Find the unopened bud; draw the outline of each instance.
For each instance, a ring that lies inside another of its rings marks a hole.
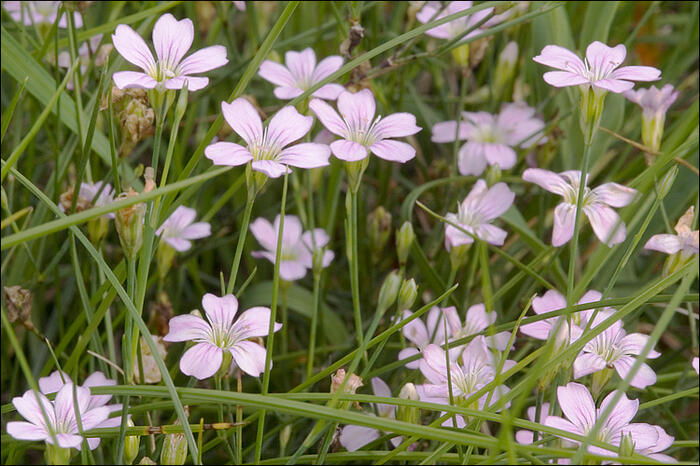
[[[468,256],[468,252],[470,248],[471,243],[452,247],[449,252],[450,257],[451,267],[455,270],[459,269],[463,265],[465,264]]]
[[[167,434],[165,437],[160,456],[160,463],[164,465],[181,465],[185,463],[187,452],[187,442],[184,436],[184,433],[177,433],[173,434]],[[182,425],[179,419],[174,422],[174,425]],[[186,414],[188,414],[188,410],[186,408]]]
[[[415,281],[412,277],[411,279],[403,281],[400,288],[398,296],[398,309],[401,311],[406,310],[410,310],[415,301],[417,297],[417,286]]]
[[[177,251],[173,248],[165,241],[160,241],[157,248],[156,255],[157,260],[159,277],[163,280],[167,275],[170,269],[175,256]]]
[[[159,464],[157,463],[149,457],[148,456],[144,456],[139,462],[138,464],[141,465],[146,465],[151,466]]]
[[[635,445],[632,434],[631,432],[623,432],[622,437],[620,443],[620,456],[632,456],[635,452]]]
[[[123,108],[121,111],[117,110],[117,114],[122,134],[122,143],[119,153],[120,157],[124,157],[130,154],[130,153],[138,142],[153,134],[154,130],[155,113],[149,104],[145,92],[127,92],[123,94],[117,94],[116,96],[123,99],[119,106]],[[116,95],[113,94],[113,101]]]
[[[136,258],[141,248],[143,240],[143,235],[144,219],[146,208],[145,203],[140,203],[118,210],[115,217],[115,224],[122,248],[126,257],[133,261]],[[122,193],[117,197],[117,201],[138,195],[131,187],[129,193]]]
[[[466,69],[469,65],[470,49],[469,50],[470,44],[466,43],[453,48],[451,52],[454,59],[457,64],[461,67]]]
[[[489,187],[493,186],[501,180],[502,172],[501,167],[497,164],[493,164],[488,167],[486,174],[486,182]]]
[[[663,176],[658,182],[657,187],[658,191],[657,192],[660,199],[663,199],[667,195],[675,181],[676,177],[678,173],[678,165],[673,165]]]
[[[604,106],[604,102],[606,91],[601,91],[597,88],[589,87],[581,87],[580,115],[579,123],[584,137],[585,145],[591,144],[594,135],[599,128]]]
[[[143,371],[143,381],[141,381],[141,372],[139,366],[138,354],[134,359],[132,371],[136,383],[146,383],[151,384],[160,382],[162,377],[155,358],[150,349],[143,335],[140,339],[141,359]],[[161,360],[165,359],[167,352],[162,341],[162,337],[155,335],[150,335],[155,344],[159,354],[158,356]]]
[[[188,83],[187,80],[180,91],[177,103],[175,109],[175,115],[177,120],[181,120],[185,113],[187,107],[188,101]]]
[[[140,436],[126,436],[124,442],[124,459],[127,464],[132,464],[138,455],[140,443]],[[127,427],[134,427],[134,423],[131,419],[127,419]]]
[[[363,385],[361,377],[360,377],[352,373],[347,376],[348,379],[343,388],[342,393],[347,394],[355,394],[356,390]],[[341,368],[336,373],[331,376],[331,393],[337,393],[343,385],[344,381],[346,378],[346,371]],[[340,401],[338,404],[339,409],[346,409],[350,406],[350,401]]]
[[[419,408],[400,405],[397,410],[397,419],[401,421],[417,424],[419,423],[420,412]],[[399,398],[407,400],[418,401],[420,398],[417,390],[413,383],[407,383],[402,388],[399,394]]]
[[[591,391],[595,400],[603,391],[608,382],[612,378],[614,371],[614,369],[607,367],[603,369],[592,374],[591,379]]]
[[[372,261],[376,262],[378,258],[382,257],[382,252],[389,238],[391,232],[392,216],[383,206],[379,206],[368,215],[367,222],[368,235],[372,251]]]
[[[382,285],[379,292],[378,302],[377,306],[381,314],[393,305],[397,298],[401,282],[401,277],[395,269],[387,276]]]
[[[291,424],[286,424],[281,430],[279,435],[280,443],[280,447],[282,451],[286,450],[286,446],[288,445],[291,435],[292,428]]]
[[[494,96],[497,100],[510,101],[509,95],[511,90],[516,68],[519,50],[517,43],[512,41],[505,46],[498,59],[494,79],[493,87],[492,87]]]
[[[415,234],[411,222],[406,221],[397,232],[396,237],[396,241],[397,255],[401,266],[405,266],[413,242],[415,238]]]
[[[3,291],[8,318],[10,322],[26,322],[31,320],[32,302],[32,296],[30,291],[19,286],[15,285],[16,286],[3,287]]]

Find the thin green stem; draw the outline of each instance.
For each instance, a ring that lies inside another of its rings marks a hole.
[[[355,324],[358,347],[363,347],[363,336],[359,286],[359,259],[358,246],[357,199],[357,193],[348,188],[346,202],[346,213],[348,221],[348,231],[350,246],[350,254],[348,258],[350,272],[351,290],[353,306],[353,313]],[[362,357],[366,358],[366,355]]]
[[[306,377],[308,380],[311,376],[313,371],[316,345],[316,340],[320,302],[320,291],[321,271],[314,271],[313,276],[313,301],[311,323],[309,348],[307,360]]]
[[[288,184],[288,179],[289,169],[285,173],[283,187],[278,231],[273,279],[272,302],[271,302],[266,355],[261,394],[266,396],[268,393],[270,378],[271,360],[274,349],[275,320],[276,316],[278,297],[280,286],[280,278],[279,273],[281,258],[282,243]],[[261,456],[262,443],[264,430],[265,415],[265,411],[263,410],[258,421],[258,430],[257,430],[254,459],[255,464],[259,463]]]
[[[228,283],[226,290],[226,294],[231,294],[234,288],[239,268],[241,258],[247,234],[250,219],[255,198],[254,190],[249,187],[246,202],[245,208],[240,230],[236,249]]]

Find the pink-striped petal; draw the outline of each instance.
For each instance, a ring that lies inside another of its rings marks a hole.
[[[376,142],[370,146],[370,150],[379,157],[385,160],[395,162],[404,163],[414,158],[416,153],[415,149],[410,144],[400,141],[385,139]]]
[[[328,131],[342,137],[347,137],[347,127],[344,121],[332,107],[321,99],[313,99],[309,104],[309,108],[314,112],[319,120]]]
[[[278,160],[282,163],[296,167],[303,168],[316,168],[329,165],[330,149],[327,145],[315,143],[302,143],[284,149],[278,156]]]
[[[669,234],[659,234],[651,237],[647,242],[644,247],[646,249],[654,250],[666,253],[667,254],[673,254],[679,251],[683,248],[683,242],[678,236]]]
[[[151,52],[144,40],[129,26],[121,24],[116,27],[115,32],[112,36],[113,44],[119,53],[124,59],[146,71],[157,66]]]
[[[180,62],[191,46],[194,38],[194,29],[192,21],[187,18],[179,21],[175,19],[173,15],[168,13],[161,16],[155,24],[153,29],[152,36],[154,45],[159,62],[164,64],[169,68],[174,69]]]
[[[206,72],[221,67],[228,63],[226,47],[219,45],[214,45],[199,50],[191,54],[180,63],[181,74],[187,75]]]
[[[241,145],[229,142],[217,142],[207,146],[204,152],[206,157],[211,160],[216,165],[238,166],[243,165],[253,160],[252,154],[245,148]]]
[[[211,331],[211,326],[202,318],[192,315],[180,315],[172,318],[169,322],[169,332],[163,337],[163,341],[178,342],[191,340],[206,339]]]
[[[277,178],[282,175],[289,171],[286,166],[278,162],[270,160],[257,160],[252,162],[251,166],[253,170],[263,173],[267,176],[271,178]]]
[[[256,109],[245,99],[241,97],[230,103],[222,102],[221,106],[224,117],[233,130],[250,146],[256,142],[262,140],[263,134],[262,121]]]
[[[240,369],[244,372],[254,377],[258,377],[263,372],[265,367],[266,349],[260,345],[251,341],[240,341],[235,346],[230,349],[233,359]]]
[[[223,359],[223,352],[221,348],[207,342],[203,342],[195,345],[184,353],[180,361],[180,369],[186,375],[192,376],[200,380],[208,378],[212,376],[220,369]]]
[[[367,148],[356,142],[343,139],[332,142],[329,146],[332,152],[338,159],[350,162],[358,161],[363,159],[368,156]]]
[[[142,72],[128,71],[122,71],[118,72],[115,72],[112,77],[115,84],[119,89],[134,88],[152,89],[156,87],[158,83],[150,76]]]

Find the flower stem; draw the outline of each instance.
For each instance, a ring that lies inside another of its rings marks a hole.
[[[346,214],[348,221],[348,239],[350,243],[350,248],[348,251],[348,259],[350,271],[351,291],[352,295],[353,309],[358,347],[363,347],[363,342],[362,321],[360,304],[359,283],[359,259],[357,233],[358,229],[357,216],[357,193],[351,189],[347,190],[346,206]],[[366,355],[363,356],[366,362]]]
[[[274,330],[280,284],[280,278],[279,273],[281,258],[281,253],[287,192],[288,184],[288,175],[289,171],[287,170],[284,177],[277,241],[273,280],[273,284],[271,308],[267,341],[267,347],[261,394],[264,396],[268,394],[270,378],[271,360],[274,348]],[[263,437],[265,417],[265,410],[262,410],[259,418],[256,438],[254,463],[258,464],[260,460]]]
[[[580,227],[581,213],[586,182],[587,173],[589,166],[593,135],[584,147],[583,159],[579,186],[578,191],[575,216],[574,230],[571,242],[569,264],[567,278],[567,291],[566,295],[567,309],[574,305],[574,288],[576,264],[576,259],[578,251],[578,246]]]
[[[307,364],[306,377],[307,379],[311,377],[313,370],[315,353],[318,318],[320,303],[320,291],[321,271],[314,271],[313,276],[313,302],[311,324],[309,350],[307,360]]]
[[[255,195],[254,190],[249,188],[242,222],[237,245],[231,270],[229,281],[227,285],[226,292],[227,294],[231,294],[234,288],[247,233],[248,228],[253,206],[255,199]]]

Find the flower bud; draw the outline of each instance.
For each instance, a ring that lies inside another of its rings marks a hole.
[[[124,460],[126,464],[132,464],[138,455],[140,443],[140,436],[126,436],[124,442]],[[131,419],[127,419],[127,427],[134,427],[134,423]]]
[[[175,109],[175,115],[177,120],[181,120],[184,116],[187,107],[188,101],[188,83],[186,80],[180,92],[177,103]]]
[[[494,97],[498,100],[510,101],[509,95],[512,88],[512,85],[515,74],[519,50],[517,43],[511,40],[504,48],[499,56],[494,77],[493,90]]]
[[[369,161],[369,155],[363,159],[358,161],[350,162],[345,162],[345,165],[348,178],[348,184],[351,192],[356,193],[358,192],[362,176],[368,165]]]
[[[32,296],[30,291],[19,286],[15,285],[16,286],[3,287],[3,291],[8,318],[10,322],[26,322],[31,320],[32,302]]]
[[[146,208],[145,203],[140,203],[118,210],[115,217],[115,224],[122,248],[125,256],[130,260],[134,260],[137,256],[143,241],[143,235],[144,219]],[[138,195],[131,187],[128,193],[122,193],[117,197],[117,201]]]
[[[144,456],[139,462],[138,464],[141,465],[147,465],[151,466],[156,465],[158,464],[149,457],[148,456]]]
[[[619,451],[620,456],[632,456],[635,452],[635,445],[632,434],[631,432],[623,432],[620,444],[620,453]]]
[[[486,174],[486,181],[488,186],[491,187],[493,186],[501,180],[502,172],[501,167],[497,164],[493,164],[488,167]]]
[[[398,298],[398,309],[401,311],[406,310],[410,310],[415,301],[417,297],[417,286],[415,281],[412,277],[411,279],[403,281],[400,288]]]
[[[419,424],[420,412],[419,408],[406,406],[398,406],[397,413],[397,419],[401,421],[415,424]],[[399,394],[399,398],[414,401],[418,401],[420,398],[416,388],[413,383],[407,383],[402,388]]]
[[[280,443],[280,447],[282,451],[285,451],[290,439],[291,435],[292,428],[291,424],[286,424],[281,430],[279,436]]]
[[[160,463],[164,465],[180,465],[184,464],[187,456],[187,442],[183,433],[176,433],[174,434],[167,434],[165,437],[160,456]],[[174,422],[174,425],[181,425],[180,420],[179,419]]]
[[[451,267],[456,270],[466,263],[467,258],[471,243],[456,246],[451,248],[449,252],[450,257]]]
[[[145,383],[152,384],[161,382],[161,373],[157,365],[156,360],[149,347],[143,335],[140,339],[141,358],[143,370],[143,381],[141,381],[141,372],[139,368],[138,355],[134,358],[132,370],[134,377],[135,383]],[[154,335],[150,335],[157,347],[160,359],[165,359],[167,353],[161,337]]]
[[[396,237],[396,241],[397,255],[401,266],[405,266],[413,242],[415,238],[415,234],[411,222],[406,221],[397,232]]]
[[[675,180],[678,173],[678,166],[674,164],[663,176],[658,182],[657,185],[658,195],[661,200],[667,195],[671,188]]]
[[[603,110],[605,95],[608,92],[581,86],[580,116],[579,122],[584,138],[585,145],[589,145],[592,142],[593,136],[599,128]]]
[[[465,69],[469,67],[470,49],[469,50],[470,44],[466,43],[453,48],[451,52],[454,60],[460,68],[465,68]]]
[[[173,248],[165,241],[160,241],[157,248],[156,255],[159,276],[161,280],[165,279],[170,269],[175,256],[177,251]]]
[[[380,289],[377,306],[381,314],[393,305],[397,298],[401,282],[401,277],[397,271],[393,270],[385,279]]]
[[[368,215],[367,222],[367,227],[371,252],[372,262],[375,263],[382,257],[382,253],[391,233],[392,216],[383,206],[379,206]]]

